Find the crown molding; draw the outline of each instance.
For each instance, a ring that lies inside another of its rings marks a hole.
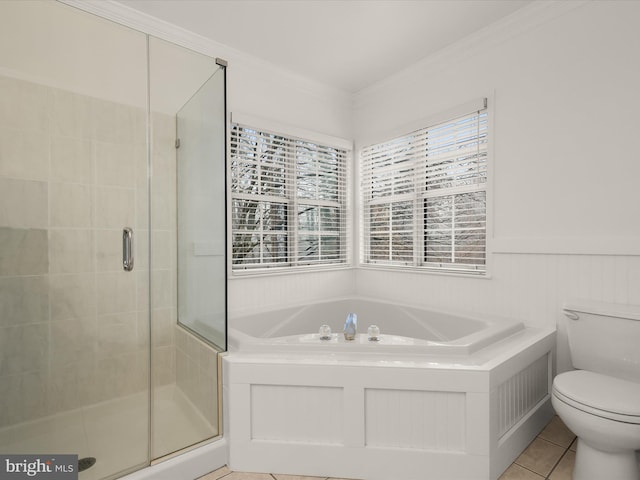
[[[242,65],[249,65],[251,69],[258,69],[266,75],[276,75],[285,83],[298,91],[321,98],[324,94],[340,97],[346,102],[351,102],[351,94],[347,92],[279,67],[260,58],[248,54],[206,37],[147,14],[122,4],[115,0],[56,0],[59,2],[141,32],[178,45],[213,58],[221,58],[227,61],[234,70]]]
[[[583,5],[588,4],[590,0],[537,0],[507,16],[471,34],[373,85],[354,94],[354,108],[367,104],[372,96],[416,76],[423,76],[425,72],[432,72],[442,68],[446,65],[471,57],[541,25]]]
[[[165,21],[139,11],[113,0],[56,0],[59,2],[136,30],[171,42],[189,49],[215,58],[219,56],[221,51],[233,53],[229,47]]]

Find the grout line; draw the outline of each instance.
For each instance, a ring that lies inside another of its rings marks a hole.
[[[545,478],[546,480],[550,480],[549,479],[562,460],[566,455],[569,450],[570,447],[566,447],[565,450],[561,456],[555,464],[549,473]]]
[[[513,464],[515,464],[524,469],[531,472],[532,473],[544,480],[547,480],[548,477],[546,477],[531,469],[527,467],[516,462],[513,462]],[[553,468],[549,474],[550,476],[553,471]]]

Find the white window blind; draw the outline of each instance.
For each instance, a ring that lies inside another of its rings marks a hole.
[[[263,131],[234,122],[231,126],[230,155],[232,218],[232,267],[235,271],[253,269],[335,264],[345,263],[347,259],[346,220],[346,150],[305,140]]]
[[[363,252],[363,263],[370,264],[418,267],[473,273],[484,273],[486,261],[486,191],[487,169],[487,117],[486,108],[414,132],[386,142],[363,148],[361,152],[361,169]]]

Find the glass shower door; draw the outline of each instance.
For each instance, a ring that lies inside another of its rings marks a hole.
[[[151,184],[152,318],[152,458],[158,458],[220,435],[218,353],[226,348],[225,179],[225,85],[224,70],[214,59],[150,36],[149,47],[151,85],[150,91],[152,172]],[[185,317],[195,320],[185,328]]]
[[[149,307],[147,123],[147,36],[54,1],[4,1],[0,2],[0,454],[47,455],[64,453],[78,455],[83,480],[113,477],[149,464]],[[130,247],[135,267],[130,271],[123,270],[123,247]],[[133,245],[124,242],[124,228],[133,231]]]
[[[178,146],[177,153],[178,251],[178,322],[222,351],[226,350],[226,293],[225,174],[225,138],[224,67],[219,66],[212,75],[177,113],[176,120]]]

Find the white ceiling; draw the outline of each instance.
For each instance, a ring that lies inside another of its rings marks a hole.
[[[123,4],[209,38],[234,49],[260,58],[277,66],[348,92],[357,92],[467,36],[529,4],[532,0],[222,0],[118,0]]]

